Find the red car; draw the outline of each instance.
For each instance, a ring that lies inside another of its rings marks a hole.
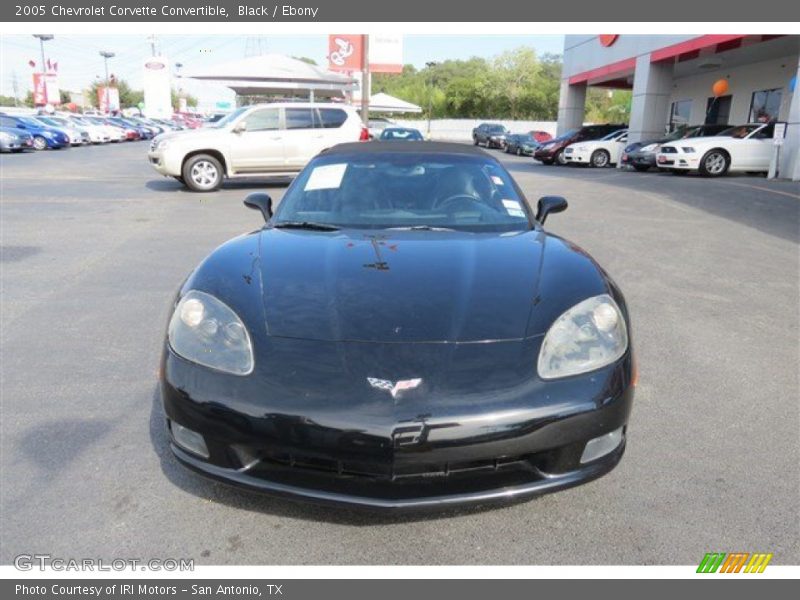
[[[186,128],[190,129],[194,129],[202,127],[203,122],[199,119],[189,113],[181,113],[177,112],[173,114],[172,119],[174,121]]]
[[[528,133],[534,138],[537,143],[543,143],[552,140],[552,135],[547,132],[539,130],[533,130]]]

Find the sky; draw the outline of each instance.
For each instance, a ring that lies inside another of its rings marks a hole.
[[[59,35],[45,43],[45,58],[58,62],[59,82],[61,89],[75,91],[83,90],[96,78],[104,78],[104,66],[100,51],[112,51],[117,55],[109,61],[109,72],[125,80],[135,89],[141,89],[143,59],[151,55],[151,38],[147,34],[125,36]],[[155,38],[156,52],[167,57],[172,66],[179,62],[185,71],[255,55],[273,52],[314,59],[320,65],[327,65],[327,35],[248,36],[208,35],[163,35]],[[490,58],[510,49],[522,46],[533,47],[539,54],[550,53],[560,54],[563,49],[563,35],[488,35],[484,36],[466,35],[404,35],[404,63],[421,68],[429,61],[441,61],[449,59],[465,59],[475,56]],[[38,40],[30,35],[4,35],[0,40],[0,94],[13,97],[15,79],[18,97],[23,98],[31,86],[32,69],[27,62],[34,60],[39,68],[41,54]],[[184,80],[183,89],[197,98],[202,106],[213,106],[214,102],[233,100],[233,92],[218,84]]]

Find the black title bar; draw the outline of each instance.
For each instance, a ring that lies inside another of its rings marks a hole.
[[[179,21],[208,22],[242,21],[283,22],[630,22],[674,21],[679,22],[779,22],[787,25],[786,33],[793,33],[791,24],[800,20],[800,3],[783,0],[759,0],[755,9],[752,0],[670,0],[666,3],[646,2],[639,0],[574,0],[570,2],[553,2],[549,0],[493,0],[489,2],[474,0],[405,0],[401,2],[373,0],[301,0],[277,3],[235,0],[11,0],[0,4],[0,17],[3,22],[152,22]],[[543,32],[532,26],[531,34]]]

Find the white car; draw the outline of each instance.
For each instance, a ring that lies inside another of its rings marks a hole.
[[[623,129],[611,133],[598,140],[582,141],[569,145],[564,151],[564,160],[570,164],[585,164],[600,168],[617,164],[627,143],[628,135],[628,129]]]
[[[712,137],[687,138],[662,145],[656,157],[656,163],[659,168],[677,173],[686,173],[690,171],[698,171],[705,176],[720,176],[728,172],[768,172],[774,150],[773,141],[774,123],[752,123],[727,129]]]
[[[95,124],[90,121],[86,117],[73,115],[68,118],[75,122],[77,126],[89,132],[90,140],[93,144],[106,143],[111,142],[111,132],[104,126]]]
[[[295,175],[319,152],[340,143],[368,140],[368,131],[354,107],[341,104],[312,104],[306,102],[265,104],[242,107],[207,127],[161,134],[152,141],[148,157],[151,166],[162,175],[174,177],[193,191],[206,192],[218,189],[225,178],[237,178],[258,175],[278,176]]]

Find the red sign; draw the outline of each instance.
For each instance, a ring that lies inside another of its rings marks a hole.
[[[618,34],[603,34],[599,35],[599,39],[602,46],[606,47],[610,47],[615,43],[619,36]]]
[[[33,73],[33,100],[35,106],[43,106],[47,104],[46,81],[44,73]]]
[[[362,69],[363,53],[363,35],[359,34],[333,34],[329,36],[328,60],[329,58],[329,69],[337,71],[356,71]]]

